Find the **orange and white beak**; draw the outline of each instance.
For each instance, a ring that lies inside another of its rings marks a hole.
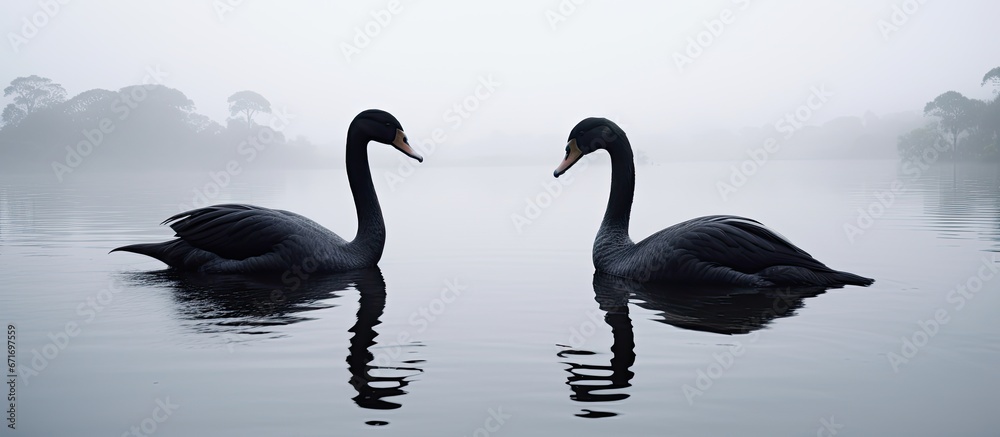
[[[564,173],[578,161],[582,158],[583,154],[578,146],[575,138],[569,141],[566,148],[567,152],[566,156],[553,173],[554,177],[558,177]]]
[[[421,156],[412,149],[408,143],[407,138],[405,134],[401,129],[397,129],[396,136],[392,143],[394,147],[406,155],[422,163],[424,158]]]

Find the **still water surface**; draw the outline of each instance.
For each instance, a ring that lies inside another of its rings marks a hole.
[[[728,162],[638,166],[632,233],[635,240],[689,217],[721,213],[744,215],[762,221],[832,267],[876,278],[873,287],[725,295],[644,287],[593,273],[589,250],[605,207],[610,167],[597,165],[576,169],[553,185],[550,167],[423,168],[392,187],[377,168],[374,175],[389,233],[379,269],[340,275],[301,275],[294,281],[269,278],[175,276],[150,258],[107,251],[125,243],[167,240],[172,234],[158,223],[192,202],[193,190],[211,182],[207,175],[171,173],[72,175],[60,184],[50,176],[0,176],[0,322],[17,327],[17,435],[122,435],[134,428],[158,435],[706,435],[934,435],[996,435],[996,406],[1000,400],[1000,323],[991,311],[1000,307],[1000,279],[992,280],[1000,238],[1000,173],[994,165],[942,164],[912,178],[888,162],[771,162],[724,201],[715,186],[729,174]],[[212,201],[250,203],[299,212],[349,238],[357,225],[343,170],[240,174]],[[859,222],[859,207],[877,214]],[[536,212],[526,199],[542,200]],[[895,180],[902,191],[887,195]],[[849,236],[844,224],[858,226]]]

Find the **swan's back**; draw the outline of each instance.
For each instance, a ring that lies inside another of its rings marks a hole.
[[[715,262],[733,267],[740,271],[755,271],[775,265],[792,265],[813,268],[826,268],[823,264],[779,234],[755,220],[739,216],[717,215],[697,218],[676,225],[679,229],[669,237],[676,245],[677,249],[690,251],[700,254],[703,260]]]
[[[176,234],[177,239],[161,243],[137,244],[117,248],[112,251],[126,251],[154,257],[170,266],[183,270],[239,273],[282,270],[302,263],[311,258],[311,262],[320,263],[332,256],[334,247],[346,245],[345,240],[311,220],[300,215],[286,211],[239,204],[223,204],[187,211],[168,218],[161,224],[169,224]]]
[[[717,215],[692,219],[667,228],[638,243],[625,253],[613,260],[603,259],[603,263],[609,267],[608,272],[640,280],[658,280],[682,282],[714,282],[753,286],[796,285],[870,285],[873,280],[831,269],[774,231],[754,220],[737,216]],[[599,259],[595,252],[595,262]]]

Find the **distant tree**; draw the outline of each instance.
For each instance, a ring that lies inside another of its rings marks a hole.
[[[984,148],[988,153],[991,152],[994,157],[1000,157],[1000,98],[995,98],[990,102],[985,104],[980,119],[979,132],[983,139]]]
[[[214,135],[221,133],[223,130],[222,126],[217,123],[206,116],[196,113],[189,113],[186,119],[187,124],[192,128],[195,133],[203,133]]]
[[[110,104],[118,94],[110,90],[98,89],[93,89],[81,93],[66,101],[64,106],[67,113],[73,114],[85,112],[98,105],[105,103]]]
[[[2,116],[5,123],[11,125],[16,125],[30,114],[66,101],[66,91],[61,85],[54,83],[50,79],[33,75],[26,77],[19,77],[13,80],[9,86],[4,89],[4,97],[14,95],[14,101],[5,108]]]
[[[246,90],[235,93],[228,98],[229,108],[231,116],[243,115],[248,126],[253,126],[253,119],[254,115],[260,112],[267,113],[271,113],[270,102],[259,94],[252,91]]]
[[[940,117],[940,128],[952,137],[950,142],[953,153],[957,153],[959,138],[962,133],[977,123],[976,105],[969,99],[956,91],[947,91],[925,105],[924,111],[925,115]]]
[[[984,86],[988,83],[992,84],[995,88],[994,93],[1000,93],[1000,67],[996,67],[991,70],[984,76],[982,81],[981,86]]]
[[[101,89],[92,89],[79,94],[66,101],[62,106],[63,111],[76,123],[90,125],[97,123],[106,113],[112,107],[113,103],[118,97],[118,93],[112,91]]]
[[[149,84],[145,85],[135,85],[124,87],[119,90],[120,94],[131,96],[131,102],[137,106],[149,106],[169,108],[174,108],[183,112],[189,113],[195,111],[195,105],[184,93],[176,89],[157,84]]]
[[[26,112],[15,104],[8,104],[4,109],[0,116],[5,126],[9,125],[12,126],[16,125],[27,116]]]
[[[924,126],[902,135],[898,139],[897,146],[900,156],[905,159],[918,159],[927,151],[935,147],[942,139],[939,130],[939,122],[931,122]]]
[[[969,99],[969,115],[970,121],[966,127],[966,134],[961,140],[961,144],[958,150],[958,158],[979,160],[986,159],[995,159],[997,155],[995,150],[995,126],[990,121],[991,104],[977,99]]]

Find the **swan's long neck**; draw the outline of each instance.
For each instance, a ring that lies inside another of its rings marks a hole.
[[[357,212],[358,222],[358,228],[356,236],[349,244],[357,253],[365,258],[366,264],[374,265],[381,257],[385,242],[385,227],[382,213],[372,181],[367,149],[369,139],[358,132],[352,127],[348,132],[346,155],[346,169]]]
[[[611,158],[612,166],[612,179],[610,193],[606,211],[594,244],[594,265],[600,268],[613,257],[615,253],[634,245],[628,234],[631,208],[633,200],[635,181],[635,173],[632,150],[626,138],[610,143],[606,148]]]

